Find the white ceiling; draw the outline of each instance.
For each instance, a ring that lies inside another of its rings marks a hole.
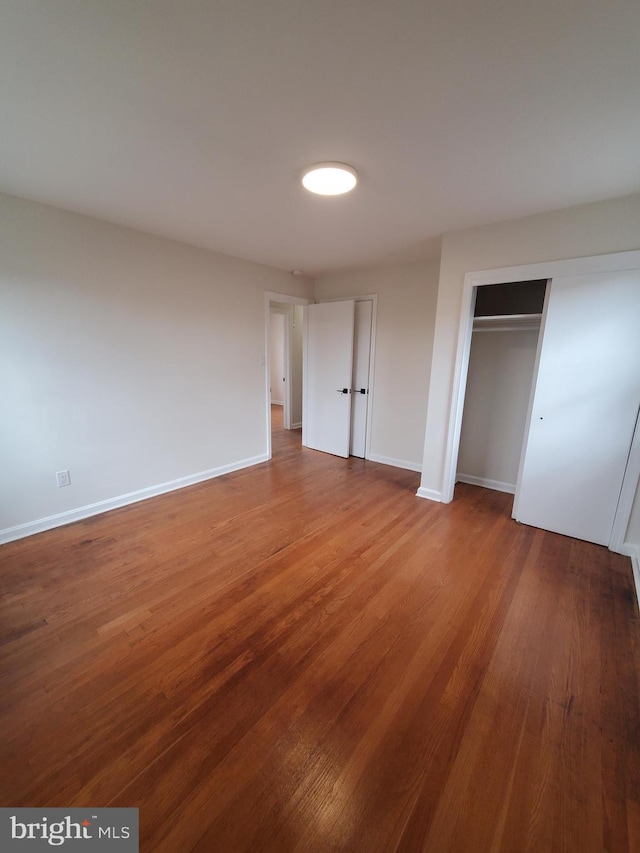
[[[437,255],[440,235],[449,230],[640,191],[640,2],[634,0],[207,0],[2,0],[0,7],[0,190],[278,267],[314,273],[416,260]],[[346,161],[360,171],[361,185],[348,197],[326,198],[310,196],[299,184],[302,167],[323,160]]]

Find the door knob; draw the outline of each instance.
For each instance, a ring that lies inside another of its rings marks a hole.
[[[349,389],[347,388],[343,388],[341,389],[337,389],[337,392],[343,394],[347,394],[349,393]]]
[[[351,393],[360,393],[360,394],[364,395],[367,393],[367,389],[365,388],[361,388],[359,389],[351,389]]]

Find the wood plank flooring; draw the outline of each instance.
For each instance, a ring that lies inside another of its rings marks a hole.
[[[344,460],[300,448],[300,434],[275,427],[273,461],[0,548],[3,597],[0,689],[1,805],[140,807],[141,850],[156,853],[192,851],[436,851],[640,851],[640,626],[628,560],[596,546],[519,525],[510,519],[510,496],[464,485],[448,507],[416,499],[417,474],[358,460]]]

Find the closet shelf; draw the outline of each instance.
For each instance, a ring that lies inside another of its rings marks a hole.
[[[526,330],[538,330],[540,326],[542,314],[512,314],[510,315],[501,315],[474,317],[473,326],[473,331],[503,331]]]

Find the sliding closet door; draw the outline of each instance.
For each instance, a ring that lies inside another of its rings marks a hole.
[[[640,402],[640,271],[557,278],[551,283],[529,428],[525,443],[513,515],[520,522],[603,545],[608,545]]]

